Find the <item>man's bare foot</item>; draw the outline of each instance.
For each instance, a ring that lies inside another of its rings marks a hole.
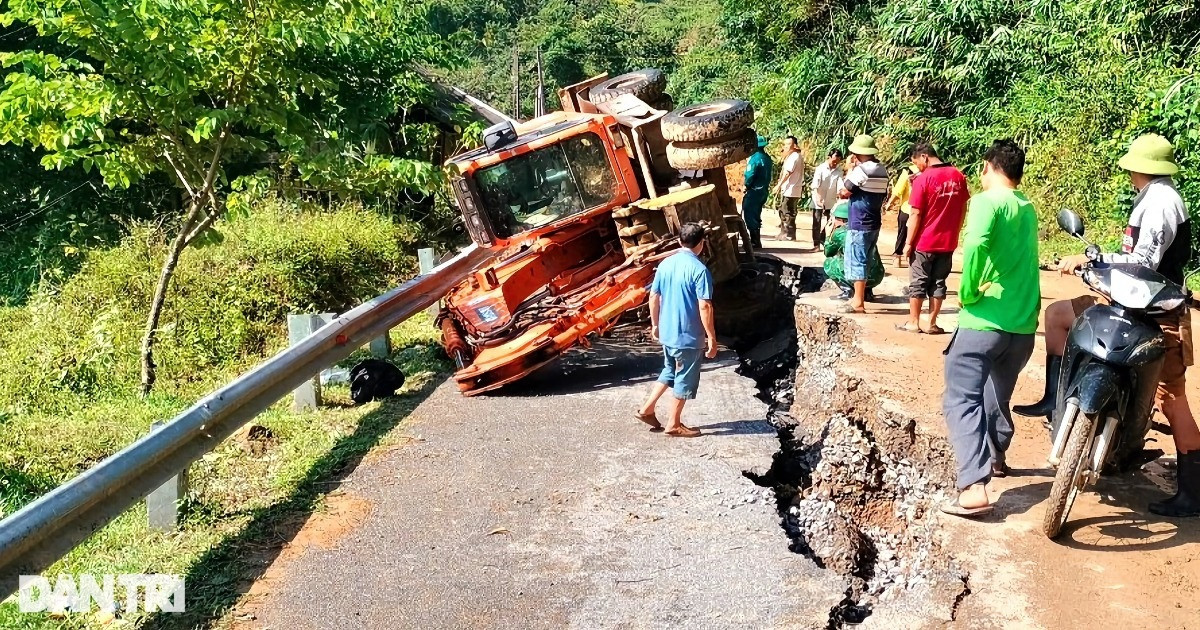
[[[673,437],[698,437],[702,435],[700,430],[685,426],[682,423],[665,431],[666,435]]]

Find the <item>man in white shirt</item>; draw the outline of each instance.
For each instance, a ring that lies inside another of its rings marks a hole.
[[[783,164],[776,190],[781,199],[780,214],[781,224],[778,240],[796,241],[796,219],[799,200],[803,197],[804,165],[803,157],[799,149],[797,139],[793,136],[788,136],[784,142]]]
[[[842,185],[843,175],[841,164],[843,156],[840,150],[832,149],[827,156],[827,160],[816,167],[811,184],[811,196],[813,204],[813,241],[820,246],[825,240],[824,224],[828,219],[830,210],[839,202],[839,193]]]
[[[1106,263],[1136,263],[1153,270],[1179,285],[1185,285],[1187,269],[1193,257],[1192,232],[1188,210],[1172,179],[1179,171],[1173,146],[1169,140],[1156,134],[1144,134],[1134,141],[1117,164],[1129,173],[1131,182],[1138,191],[1122,244],[1122,252],[1101,254],[1100,261]],[[1191,313],[1185,308],[1153,318],[1164,332],[1165,357],[1159,375],[1156,404],[1170,426],[1177,453],[1177,494],[1166,500],[1150,504],[1149,512],[1175,518],[1200,518],[1200,430],[1187,397],[1186,370],[1193,362]],[[1045,394],[1041,400],[1033,404],[1013,406],[1013,412],[1030,417],[1048,416],[1055,410],[1069,331],[1077,317],[1097,302],[1095,295],[1083,295],[1070,300],[1057,301],[1047,307],[1043,319],[1047,354]],[[1063,257],[1058,265],[1061,272],[1070,274],[1092,262],[1084,254]]]

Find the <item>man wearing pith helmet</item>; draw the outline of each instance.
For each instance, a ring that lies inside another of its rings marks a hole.
[[[1109,263],[1139,263],[1182,285],[1186,268],[1193,255],[1189,214],[1172,178],[1178,171],[1173,148],[1168,140],[1156,134],[1146,134],[1136,139],[1118,163],[1127,172],[1138,192],[1123,240],[1122,253],[1102,254],[1101,261]],[[1157,393],[1157,405],[1169,422],[1178,454],[1178,492],[1168,500],[1149,505],[1150,512],[1169,517],[1200,517],[1200,433],[1186,397],[1185,368],[1192,363],[1190,316],[1185,311],[1158,318],[1166,339],[1166,356]],[[1055,405],[1060,368],[1069,330],[1075,318],[1096,301],[1094,297],[1082,296],[1073,300],[1056,302],[1048,307],[1045,316],[1047,359],[1046,391],[1042,400],[1031,405],[1015,406],[1013,411],[1026,416],[1050,415]],[[1064,258],[1058,266],[1063,273],[1072,273],[1090,262],[1084,254]]]

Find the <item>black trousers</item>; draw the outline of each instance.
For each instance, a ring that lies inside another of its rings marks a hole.
[[[826,237],[824,226],[826,218],[829,216],[829,211],[824,209],[814,207],[812,211],[812,240],[815,247],[820,247],[824,244]]]
[[[901,210],[898,215],[898,221],[897,238],[893,256],[902,256],[907,242],[908,232],[907,224],[909,215]]]

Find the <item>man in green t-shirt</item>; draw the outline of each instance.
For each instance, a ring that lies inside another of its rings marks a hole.
[[[945,353],[945,386],[943,410],[957,464],[957,485],[961,493],[941,510],[958,516],[973,516],[989,512],[993,509],[985,487],[990,478],[1006,474],[1005,454],[1014,434],[1010,405],[1017,378],[1031,356],[1034,347],[1040,304],[1037,245],[1037,218],[1032,203],[1017,188],[1023,176],[1026,155],[1012,140],[997,140],[985,155],[981,180],[984,192],[971,200],[963,235],[964,259],[959,295],[961,304],[959,326]]]

